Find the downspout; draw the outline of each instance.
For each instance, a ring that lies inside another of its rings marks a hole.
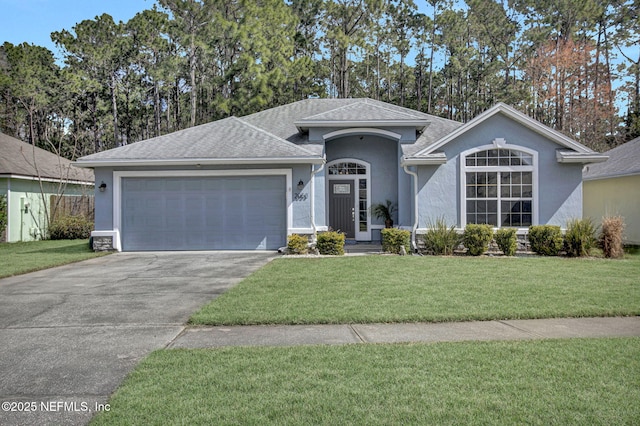
[[[323,170],[325,165],[325,161],[323,161],[320,166],[316,171],[313,164],[311,166],[311,175],[310,196],[311,200],[310,201],[310,218],[311,224],[313,231],[312,242],[314,243],[316,242],[317,228],[315,222],[315,178],[316,174]]]
[[[403,168],[405,172],[413,177],[414,201],[414,221],[412,229],[412,241],[411,239],[412,248],[414,252],[418,250],[418,247],[416,241],[416,233],[418,226],[418,190],[417,192],[418,184],[418,177],[417,173],[409,170],[407,165],[405,164]]]

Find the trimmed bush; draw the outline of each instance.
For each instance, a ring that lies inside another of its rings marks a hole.
[[[427,226],[428,230],[423,237],[423,241],[425,246],[425,250],[428,254],[437,255],[452,255],[455,249],[461,242],[461,236],[455,229],[455,225],[448,227],[443,218],[438,218],[435,223],[429,223]]]
[[[559,226],[551,225],[533,225],[529,227],[528,239],[531,245],[531,249],[535,252],[541,255],[552,256],[556,256],[563,249],[563,239],[561,229]]]
[[[405,253],[410,253],[410,239],[411,235],[410,231],[396,228],[386,228],[381,230],[382,242],[382,251],[396,254],[400,254],[402,245],[405,247]]]
[[[513,256],[517,249],[518,244],[517,243],[516,229],[512,228],[501,228],[496,231],[495,236],[495,241],[501,251],[507,256]]]
[[[602,221],[601,232],[600,230],[599,240],[604,256],[608,258],[620,258],[624,256],[623,245],[623,234],[625,225],[623,216],[614,216],[612,217],[604,217]]]
[[[463,244],[468,249],[468,253],[475,256],[479,256],[485,253],[488,249],[489,244],[493,238],[493,230],[491,225],[468,224],[465,228],[463,236]]]
[[[591,250],[596,244],[596,228],[593,222],[589,217],[585,219],[576,219],[568,222],[564,238],[564,248],[568,256],[577,257],[582,257],[589,256]]]
[[[288,237],[288,241],[287,245],[288,253],[293,254],[304,254],[308,253],[308,242],[309,244],[308,237],[297,234],[293,234]]]
[[[325,232],[319,233],[317,238],[316,247],[320,255],[344,255],[345,234],[334,231]]]
[[[89,238],[93,229],[93,222],[82,216],[62,216],[49,225],[48,233],[50,239],[55,240],[85,239]]]

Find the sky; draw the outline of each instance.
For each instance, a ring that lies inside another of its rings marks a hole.
[[[49,48],[59,60],[61,56],[58,49],[51,40],[50,34],[55,31],[70,30],[78,23],[87,19],[93,19],[97,16],[106,13],[112,16],[115,22],[121,21],[125,22],[132,18],[137,13],[150,8],[155,4],[155,0],[0,0],[0,45],[6,41],[15,45],[25,42]]]

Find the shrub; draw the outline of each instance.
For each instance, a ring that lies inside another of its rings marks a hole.
[[[465,229],[463,236],[463,244],[468,249],[468,253],[475,256],[481,255],[487,251],[489,244],[492,240],[493,236],[493,230],[491,225],[486,225],[468,224]]]
[[[400,254],[402,245],[405,247],[405,253],[410,253],[410,239],[411,235],[410,231],[396,228],[386,228],[381,231],[382,241],[382,251],[396,254]]]
[[[343,255],[344,253],[345,235],[342,233],[334,231],[325,232],[319,233],[317,238],[316,247],[320,255]]]
[[[529,227],[528,238],[531,245],[531,249],[538,254],[550,256],[555,256],[559,253],[563,246],[563,239],[561,230],[559,226],[551,225],[533,225]]]
[[[512,228],[499,228],[495,234],[495,239],[496,243],[501,251],[507,256],[513,256],[517,249],[517,242],[516,229]]]
[[[596,228],[591,219],[587,218],[585,219],[575,219],[568,222],[567,229],[564,238],[564,248],[568,256],[579,257],[589,256],[591,249],[596,245]]]
[[[307,237],[301,235],[295,234],[291,234],[288,238],[287,248],[289,253],[294,254],[304,254],[308,253],[308,244],[309,242]]]
[[[624,218],[620,216],[615,216],[611,217],[603,217],[599,240],[604,256],[608,258],[620,258],[624,256],[623,247],[623,233],[625,225],[624,222]]]
[[[63,216],[58,218],[49,225],[49,238],[55,240],[86,239],[90,237],[91,232],[93,229],[93,222],[81,216]]]
[[[7,208],[6,195],[0,195],[0,234],[2,234],[6,228],[7,224],[8,217],[7,214]]]
[[[448,227],[443,218],[438,218],[435,223],[430,223],[427,225],[428,229],[423,238],[426,253],[436,255],[451,255],[455,249],[461,242],[461,237],[455,229],[455,225]]]

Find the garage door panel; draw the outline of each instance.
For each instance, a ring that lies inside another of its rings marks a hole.
[[[275,249],[286,244],[286,201],[284,176],[241,176],[237,177],[166,177],[162,178],[136,177],[122,179],[122,244],[124,250],[204,250],[227,249]]]

